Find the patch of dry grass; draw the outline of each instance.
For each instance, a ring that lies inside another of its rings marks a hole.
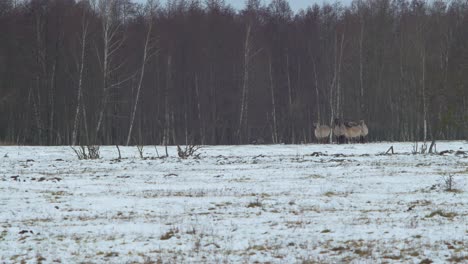
[[[431,218],[435,216],[439,216],[452,219],[453,218],[457,216],[459,214],[452,212],[445,212],[441,210],[437,210],[432,212],[428,215],[426,215],[426,218]]]

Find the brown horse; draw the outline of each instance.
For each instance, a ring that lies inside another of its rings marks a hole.
[[[354,122],[347,122],[345,125],[345,136],[348,142],[354,142],[358,141],[361,135],[361,126],[358,124]]]
[[[340,119],[336,118],[334,121],[333,133],[335,137],[338,144],[342,144],[345,143],[345,136],[346,128],[342,121]]]
[[[315,128],[314,133],[319,143],[326,143],[331,131],[330,127],[326,125],[320,125],[317,123],[315,123],[314,126]]]

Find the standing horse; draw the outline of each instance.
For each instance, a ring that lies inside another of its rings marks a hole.
[[[315,123],[314,126],[315,128],[314,133],[319,143],[326,143],[331,132],[331,130],[329,126],[325,125],[320,125],[317,123]]]
[[[360,139],[362,130],[360,124],[359,124],[355,122],[346,122],[345,125],[345,136],[347,140],[347,141],[352,143],[357,141]]]
[[[338,144],[342,144],[345,143],[345,136],[346,128],[342,121],[337,118],[334,121],[333,133],[336,138],[336,140]]]

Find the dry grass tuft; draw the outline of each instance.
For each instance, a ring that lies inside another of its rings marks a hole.
[[[176,233],[178,233],[178,229],[170,229],[170,230],[165,233],[166,234],[161,235],[160,240],[168,240],[175,236]]]
[[[445,212],[441,210],[437,210],[430,213],[430,214],[425,217],[427,218],[431,218],[438,215],[439,216],[447,218],[453,218],[459,215],[453,212]]]

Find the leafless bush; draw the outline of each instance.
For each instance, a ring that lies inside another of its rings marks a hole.
[[[450,192],[452,192],[456,190],[454,187],[455,187],[455,184],[454,175],[450,174],[447,176],[442,176],[442,178],[444,185],[444,190]]]
[[[88,146],[88,153],[89,159],[99,159],[100,157],[100,147],[98,146]]]
[[[426,154],[428,147],[425,141],[419,148],[418,142],[414,142],[413,145],[412,154]]]
[[[185,159],[189,157],[199,158],[200,154],[196,154],[194,153],[200,149],[200,146],[194,145],[186,145],[184,150],[178,144],[177,146],[178,156],[183,159]]]
[[[259,197],[257,197],[255,201],[250,202],[247,206],[247,208],[249,208],[262,207],[263,205],[263,203],[261,202]]]
[[[427,152],[428,147],[426,143],[425,142],[421,145],[420,152],[422,154],[426,154]]]
[[[141,159],[144,159],[143,151],[144,147],[143,145],[137,145],[137,150],[138,148],[139,155]]]
[[[85,146],[82,145],[77,148],[71,147],[77,156],[79,160],[98,159],[100,158],[100,146],[95,145],[91,145]]]

